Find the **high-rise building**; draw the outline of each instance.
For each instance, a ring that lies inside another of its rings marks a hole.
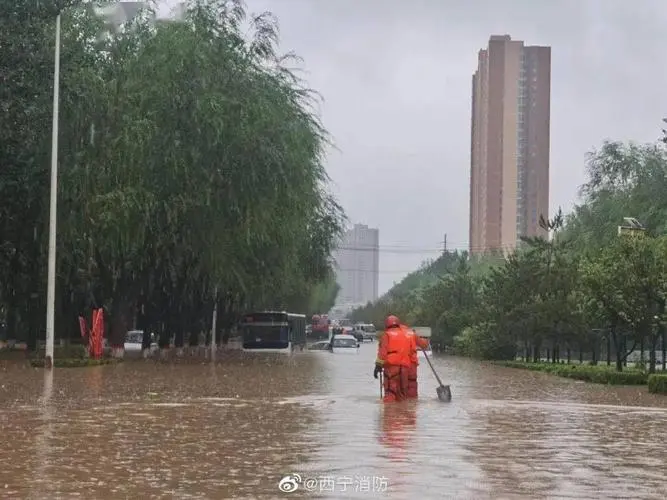
[[[551,47],[525,46],[522,41],[512,40],[509,35],[490,37],[488,48],[479,51],[477,69],[472,78],[471,158],[469,246],[471,254],[500,250],[508,252],[514,249],[522,236],[548,236],[539,225],[540,215],[548,219],[549,199],[550,111]]]
[[[379,230],[360,224],[355,224],[353,228],[346,232],[339,247],[335,253],[337,283],[339,284],[340,288],[336,302],[338,306],[353,306],[364,305],[370,301],[374,301],[378,299],[379,277]]]

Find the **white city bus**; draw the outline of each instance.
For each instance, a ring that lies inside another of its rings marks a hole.
[[[280,311],[264,311],[245,314],[240,325],[243,340],[242,351],[263,352],[271,352],[290,353],[297,349],[303,350],[306,345],[306,316],[302,314],[297,314]]]

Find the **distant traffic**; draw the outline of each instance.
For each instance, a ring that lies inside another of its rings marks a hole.
[[[308,323],[306,315],[284,311],[257,311],[244,314],[236,328],[236,341],[227,343],[227,348],[236,348],[246,352],[277,352],[287,353],[306,350],[325,350],[342,353],[356,352],[361,343],[375,341],[378,334],[377,328],[373,324],[359,323],[354,324],[348,319],[331,320],[327,314],[315,314]],[[157,334],[151,333],[149,342],[144,342],[144,332],[140,330],[127,331],[125,346],[126,351],[145,351],[144,356],[158,349]]]

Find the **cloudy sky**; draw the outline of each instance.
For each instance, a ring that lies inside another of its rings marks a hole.
[[[551,208],[569,210],[577,198],[577,189],[584,180],[584,155],[607,139],[653,141],[660,136],[661,120],[667,113],[667,66],[664,52],[667,45],[667,3],[662,0],[558,0],[246,0],[249,12],[271,11],[280,19],[282,52],[294,51],[303,58],[304,77],[325,99],[321,117],[339,149],[329,154],[327,166],[336,193],[351,220],[380,228],[380,293],[384,292],[427,258],[437,257],[445,232],[449,248],[466,249],[468,240],[471,77],[476,68],[478,50],[485,47],[491,34],[508,34],[531,45],[552,46],[551,167]]]

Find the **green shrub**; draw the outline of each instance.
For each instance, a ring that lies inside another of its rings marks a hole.
[[[88,352],[86,347],[80,344],[73,344],[75,345],[64,346],[54,349],[54,359],[84,359],[88,357]]]
[[[54,347],[54,359],[78,359],[82,360],[88,357],[87,347],[81,344],[72,344],[70,345]],[[38,359],[44,359],[45,355],[45,349],[41,349],[33,356]]]
[[[54,367],[61,368],[66,368],[87,367],[114,364],[120,362],[121,358],[103,358],[98,360],[89,358],[54,358]],[[30,360],[31,366],[35,368],[43,368],[45,363],[44,358],[37,358]]]
[[[483,360],[504,360],[513,359],[516,354],[516,347],[514,343],[504,338],[498,337],[496,333],[498,330],[492,323],[479,323],[473,326],[465,328],[462,332],[453,339],[454,345],[454,349],[457,354]]]
[[[648,375],[643,371],[632,369],[627,369],[622,372],[616,371],[614,367],[604,365],[590,366],[592,365],[567,364],[535,363],[515,361],[499,361],[495,363],[507,367],[539,371],[566,378],[574,379],[588,382],[613,385],[643,385],[647,383]]]
[[[649,393],[660,394],[667,394],[667,374],[653,374],[648,376],[648,389]]]

